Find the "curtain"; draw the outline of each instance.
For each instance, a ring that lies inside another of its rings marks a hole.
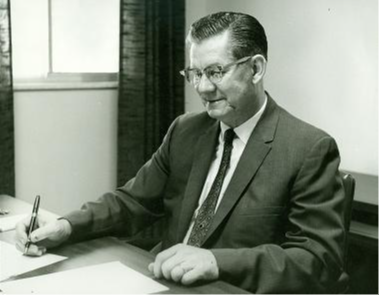
[[[10,12],[10,0],[0,0],[0,194],[6,194],[14,196],[15,192],[15,178],[14,147],[14,131],[13,98],[12,82],[11,51]]]
[[[120,31],[120,60],[118,118],[118,185],[122,185],[136,174],[138,170],[151,156],[159,146],[171,122],[184,111],[184,79],[180,76],[179,71],[184,68],[185,60],[185,0],[121,0]]]

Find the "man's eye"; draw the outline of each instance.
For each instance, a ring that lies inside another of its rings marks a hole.
[[[219,78],[222,77],[223,73],[223,72],[218,69],[209,69],[208,71],[208,75],[215,78]]]
[[[193,73],[194,76],[198,78],[200,78],[202,76],[202,72],[199,70],[194,70]]]

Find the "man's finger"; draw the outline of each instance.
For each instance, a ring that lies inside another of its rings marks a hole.
[[[25,247],[25,243],[18,242],[17,241],[15,245],[17,250],[21,252],[24,252]]]
[[[46,253],[47,252],[47,248],[46,247],[40,246],[39,249],[39,256],[40,256]]]
[[[162,264],[169,258],[176,254],[180,245],[181,244],[178,244],[158,254],[155,260],[154,265],[154,276],[157,278],[161,278],[162,276]]]
[[[192,263],[194,262],[190,263],[189,261],[183,261],[185,262],[181,263],[181,265],[180,265],[184,271],[185,272],[187,272],[191,270],[197,266]]]
[[[26,253],[25,254],[25,255],[30,256],[41,256],[43,253],[42,252],[37,245],[33,244],[29,244],[29,246]],[[24,247],[25,248],[21,250],[23,253],[26,248]]]
[[[185,273],[184,269],[179,265],[178,265],[174,267],[171,272],[171,279],[176,282],[179,282],[182,278]]]
[[[162,263],[161,268],[162,273],[165,278],[169,280],[172,278],[171,275],[173,270],[177,267],[181,265],[185,258],[183,256],[180,251],[177,251],[174,255],[168,258]]]
[[[195,268],[189,271],[184,274],[181,280],[181,283],[184,285],[189,285],[202,278],[201,274],[198,268]]]
[[[38,242],[47,238],[55,234],[56,230],[55,227],[50,224],[47,225],[42,227],[41,227],[35,230],[31,233],[30,240],[34,243]]]
[[[16,228],[16,235],[17,239],[26,242],[27,240],[27,229],[29,225],[28,223],[30,220],[30,218],[26,218],[21,221],[17,223]]]

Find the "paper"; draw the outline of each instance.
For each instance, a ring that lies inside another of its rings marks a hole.
[[[51,254],[45,254],[40,257],[36,257],[24,256],[21,252],[16,249],[14,245],[9,244],[2,241],[0,241],[0,281],[4,280],[10,277],[30,271],[63,260],[67,258],[67,257],[60,256]]]
[[[0,232],[8,231],[11,230],[15,229],[16,224],[23,219],[26,218],[27,214],[18,214],[20,215],[16,215],[6,216],[0,217]]]
[[[54,294],[67,294],[71,293],[80,294],[144,294],[160,292],[168,290],[166,286],[162,285],[150,278],[141,274],[117,261],[107,263],[79,268],[45,275],[8,282],[0,284],[0,289],[7,294],[15,293]]]

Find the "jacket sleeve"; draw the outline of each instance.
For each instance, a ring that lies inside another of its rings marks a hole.
[[[106,193],[96,201],[85,203],[80,210],[74,211],[62,217],[69,221],[72,226],[73,230],[70,240],[80,240],[114,234],[129,236],[133,235],[163,216],[163,199],[162,197],[167,178],[170,172],[169,157],[169,147],[172,133],[175,127],[177,119],[175,120],[169,129],[164,139],[162,144],[149,161],[138,171],[137,175],[123,186],[118,188],[113,192]]]
[[[324,293],[337,288],[336,283],[343,272],[343,245],[344,241],[343,212],[344,193],[338,169],[340,160],[338,149],[334,140],[329,137],[324,137],[315,143],[305,159],[293,185],[290,190],[289,210],[284,241],[280,245],[266,244],[253,248],[231,249],[211,249],[215,256],[220,270],[220,278],[255,293]]]

